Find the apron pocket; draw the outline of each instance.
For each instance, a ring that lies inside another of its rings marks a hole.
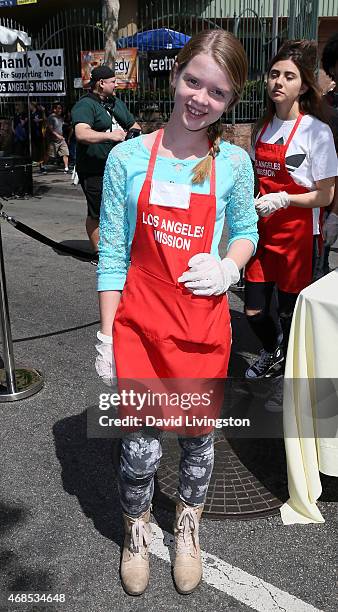
[[[206,297],[196,296],[189,292],[183,291],[172,284],[163,281],[139,268],[131,266],[129,270],[127,279],[118,310],[116,316],[120,323],[133,327],[137,332],[162,341],[173,342],[181,341],[213,346],[223,345],[227,327],[230,321],[227,296]]]
[[[230,321],[230,315],[228,305],[228,301],[226,295],[218,296],[197,296],[193,294],[180,291],[177,295],[175,323],[176,333],[176,339],[189,341],[195,343],[213,347],[223,345]]]

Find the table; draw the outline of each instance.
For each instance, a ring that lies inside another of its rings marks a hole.
[[[338,268],[302,291],[298,298],[293,317],[285,371],[283,408],[284,432],[288,474],[288,483],[290,498],[280,509],[283,524],[304,523],[323,523],[324,519],[316,504],[322,490],[319,472],[332,476],[338,476]]]

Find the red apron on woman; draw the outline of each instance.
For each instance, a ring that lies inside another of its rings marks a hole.
[[[258,223],[259,241],[256,253],[247,264],[245,270],[245,279],[252,282],[274,282],[281,291],[292,293],[298,293],[312,282],[312,271],[313,227],[312,208],[289,207],[279,210],[267,217],[260,218]],[[309,189],[296,183],[287,170],[285,161],[288,147],[304,115],[300,114],[285,144],[281,145],[262,143],[262,137],[268,126],[267,122],[263,128],[255,146],[255,166],[259,184],[260,195],[284,191],[290,194],[297,194],[308,193]]]
[[[131,263],[113,326],[114,352],[118,379],[148,379],[150,386],[153,379],[175,379],[177,389],[182,392],[192,386],[191,379],[198,379],[193,388],[198,392],[205,388],[201,381],[226,377],[231,345],[231,330],[227,295],[206,297],[195,296],[181,284],[177,280],[188,267],[188,262],[193,255],[203,252],[210,252],[214,231],[216,212],[215,179],[215,161],[213,160],[209,195],[191,193],[186,208],[177,208],[174,201],[169,205],[152,203],[152,177],[163,130],[160,130],[153,145],[146,176],[137,204],[137,221],[131,251]],[[208,415],[208,408],[204,408],[202,413]],[[211,427],[203,428],[203,432],[210,431]],[[161,429],[178,429],[168,426]],[[180,384],[179,379],[187,379]]]

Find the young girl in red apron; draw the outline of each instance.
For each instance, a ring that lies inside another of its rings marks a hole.
[[[179,53],[172,75],[175,98],[173,113],[165,129],[116,146],[106,165],[100,228],[100,259],[98,270],[101,321],[96,368],[103,380],[116,374],[119,388],[130,391],[172,391],[186,399],[187,391],[195,390],[195,396],[211,388],[214,380],[226,377],[231,344],[230,319],[226,292],[230,284],[238,280],[240,271],[253,253],[257,238],[251,163],[245,152],[221,140],[222,130],[220,119],[224,111],[238,102],[245,83],[247,64],[243,47],[230,33],[219,31],[204,31],[192,38]],[[123,435],[118,481],[126,534],[121,564],[122,583],[128,594],[137,595],[145,590],[149,579],[150,507],[154,486],[154,476],[161,457],[161,429],[174,429],[162,419],[152,430],[136,427]],[[176,552],[174,578],[177,590],[182,593],[191,593],[201,581],[202,569],[198,537],[198,528],[213,466],[213,427],[208,424],[191,437],[183,427],[176,427],[182,452],[181,457],[175,527]],[[225,259],[219,260],[218,249],[225,212],[230,229],[229,247]],[[147,398],[146,410],[147,416],[164,417],[160,406],[151,406]],[[173,417],[185,416],[187,405],[172,408]],[[123,415],[138,415],[131,401],[122,410]],[[208,405],[199,414],[213,416],[212,406]],[[188,405],[188,414],[196,415],[197,408]]]
[[[286,354],[293,311],[298,293],[310,283],[312,277],[313,209],[326,206],[332,201],[334,178],[337,173],[337,159],[331,130],[323,120],[321,97],[315,78],[316,58],[316,45],[308,41],[287,41],[270,63],[267,83],[268,107],[265,115],[258,123],[254,132],[254,159],[259,192],[255,207],[260,216],[258,250],[246,266],[245,308],[249,324],[263,345],[260,356],[245,373],[249,379],[271,376],[280,367]],[[278,292],[278,312],[283,335],[282,348],[280,344],[280,329],[271,315],[270,307],[275,285]]]

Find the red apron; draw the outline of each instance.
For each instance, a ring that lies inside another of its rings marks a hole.
[[[138,199],[136,228],[131,250],[131,264],[113,326],[114,353],[118,380],[125,379],[149,379],[176,379],[176,388],[180,387],[179,379],[183,379],[181,391],[191,384],[191,379],[197,379],[193,388],[200,391],[203,386],[202,379],[226,378],[231,345],[231,328],[227,296],[195,296],[176,280],[188,269],[188,261],[194,254],[211,251],[216,213],[215,178],[215,161],[213,161],[209,195],[191,193],[189,209],[182,209],[150,203],[151,183],[158,150],[164,130],[160,130],[153,145],[145,180]],[[160,429],[176,429],[169,426]]]
[[[280,209],[268,217],[260,218],[258,222],[259,241],[256,253],[247,264],[245,270],[245,279],[252,282],[275,282],[278,288],[284,292],[297,293],[310,284],[312,279],[313,220],[311,208],[302,208],[290,206],[285,209]],[[307,188],[297,184],[287,170],[285,160],[288,147],[298,127],[303,115],[300,113],[285,145],[262,143],[262,137],[269,124],[265,124],[255,147],[255,166],[259,184],[259,190],[261,195],[283,191],[292,194],[300,194],[310,192]]]

